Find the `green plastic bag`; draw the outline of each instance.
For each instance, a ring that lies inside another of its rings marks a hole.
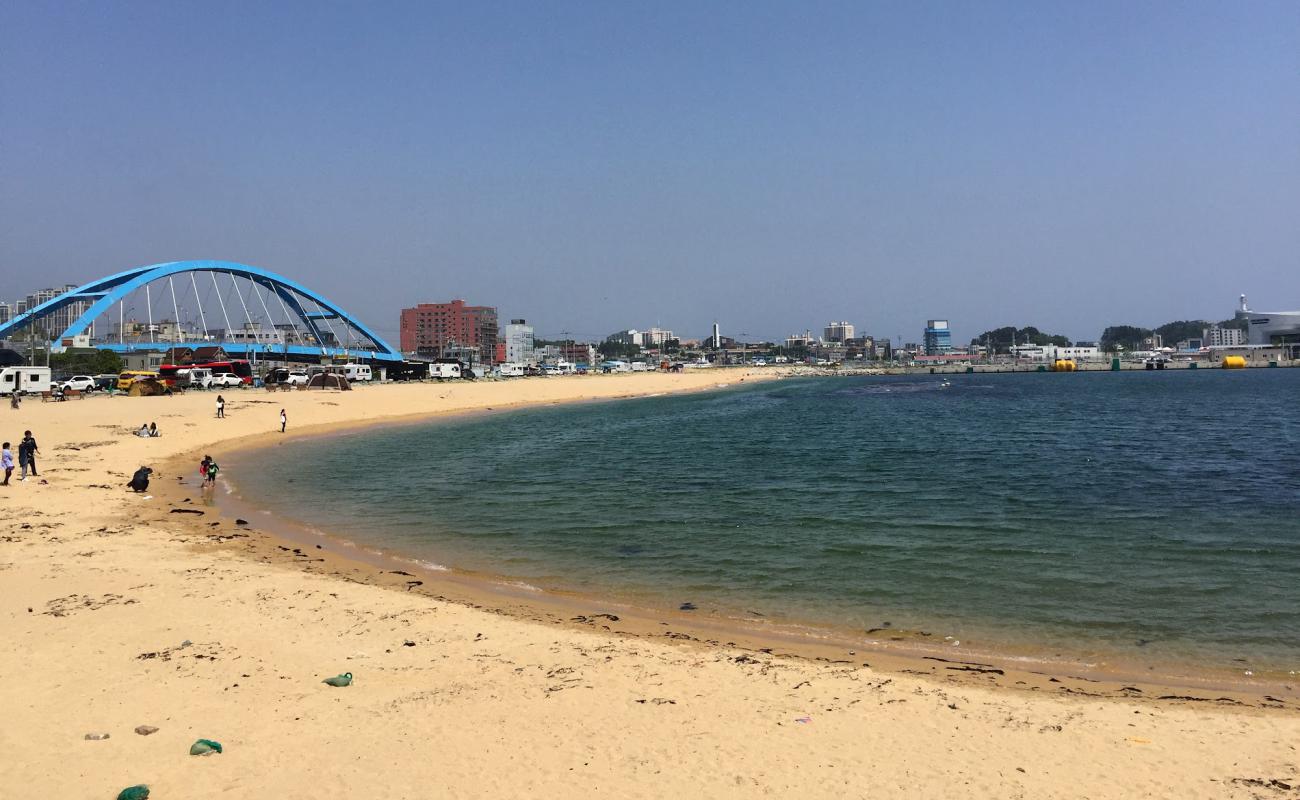
[[[190,748],[190,755],[206,755],[211,753],[215,753],[219,754],[223,752],[222,745],[215,741],[207,739],[198,739]]]
[[[142,784],[125,788],[117,795],[117,800],[145,800],[149,797],[150,791],[147,785]]]
[[[350,685],[353,678],[352,673],[349,672],[344,674],[325,679],[323,683],[336,687],[346,687]]]

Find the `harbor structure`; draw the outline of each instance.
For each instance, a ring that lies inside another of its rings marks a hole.
[[[951,333],[948,320],[942,319],[929,319],[924,332],[924,351],[926,355],[943,355],[952,352]]]
[[[1247,344],[1253,347],[1263,347],[1267,346],[1281,348],[1291,358],[1300,357],[1300,310],[1292,311],[1254,311],[1248,307],[1246,295],[1240,295],[1239,308],[1235,315],[1237,319],[1245,319],[1248,325],[1247,334]]]
[[[1102,361],[1107,357],[1096,345],[1077,345],[1069,346],[1024,344],[1012,346],[1009,351],[1014,358],[1028,360],[1035,363],[1048,363],[1060,360],[1067,360],[1083,362]]]

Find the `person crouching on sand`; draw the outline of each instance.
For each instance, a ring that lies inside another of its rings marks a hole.
[[[4,475],[3,481],[0,485],[8,486],[14,467],[14,458],[10,448],[10,442],[4,442],[2,451],[0,449],[0,467],[3,467]]]

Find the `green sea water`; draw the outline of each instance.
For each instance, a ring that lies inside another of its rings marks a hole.
[[[373,548],[432,564],[495,574],[521,585],[610,595],[654,608],[691,603],[703,612],[860,634],[883,627],[1022,653],[1089,659],[1125,658],[1265,671],[1300,671],[1300,369],[1242,371],[959,375],[946,388],[939,377],[856,377],[788,380],[701,394],[531,409],[297,441],[261,453],[232,477],[246,498]]]

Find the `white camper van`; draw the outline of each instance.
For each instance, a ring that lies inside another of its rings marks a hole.
[[[368,381],[372,381],[372,367],[367,364],[350,363],[342,365],[341,370],[342,374],[351,382]]]
[[[498,365],[497,370],[500,377],[523,377],[525,373],[524,365],[517,363],[505,362]]]
[[[461,364],[454,362],[450,363],[440,362],[429,364],[429,376],[438,380],[456,378],[461,378]]]
[[[199,388],[206,389],[211,388],[213,381],[212,371],[208,368],[198,367],[190,367],[177,370],[177,385],[188,388]]]
[[[0,369],[0,395],[9,395],[16,392],[20,394],[37,394],[52,390],[51,371],[49,367],[39,367],[17,366]]]

